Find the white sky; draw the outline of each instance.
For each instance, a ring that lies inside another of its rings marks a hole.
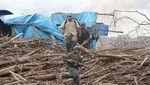
[[[41,13],[45,12],[49,13],[62,12],[75,12],[88,11],[105,12],[111,12],[116,9],[131,10],[138,10],[144,12],[146,14],[150,14],[150,0],[0,0],[0,9],[6,9],[12,11],[14,13],[24,13],[24,11],[29,10],[31,12],[36,12]]]
[[[111,13],[115,10],[130,10],[134,11],[136,10],[141,12],[147,15],[148,16],[150,16],[150,0],[0,0],[0,9],[10,10],[12,12],[16,14],[25,13],[42,13],[46,14],[48,13],[65,12],[71,12],[73,13],[85,11],[90,11],[102,13]]]

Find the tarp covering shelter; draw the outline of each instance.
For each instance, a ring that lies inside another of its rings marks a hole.
[[[96,26],[97,31],[99,35],[106,36],[108,35],[108,32],[109,26],[102,23],[97,23]]]
[[[66,13],[56,13],[54,14],[45,14],[47,15],[41,14],[37,14],[21,15],[9,15],[0,17],[0,18],[4,23],[13,25],[13,30],[15,31],[16,35],[20,33],[24,33],[24,35],[20,37],[23,38],[29,38],[35,36],[40,37],[44,37],[49,38],[50,41],[51,39],[50,35],[46,33],[41,31],[41,30],[35,28],[31,25],[35,25],[35,26],[43,29],[47,31],[53,35],[55,36],[57,42],[63,42],[63,34],[61,34],[60,29],[58,25],[59,24],[61,24],[66,18]],[[76,18],[79,23],[84,22],[85,22],[87,27],[91,27],[93,23],[94,22],[95,22],[97,17],[97,13],[95,12],[82,12],[80,13],[72,13],[73,17]]]
[[[18,34],[22,32],[25,34],[21,37],[24,38],[29,38],[35,35],[41,37],[46,37],[50,39],[51,39],[49,35],[40,31],[41,30],[38,30],[29,25],[25,26],[20,26],[20,25],[18,26],[17,24],[33,24],[38,27],[39,27],[48,31],[53,35],[54,35],[57,41],[59,42],[63,41],[63,36],[60,31],[59,26],[58,28],[57,24],[61,24],[66,17],[66,14],[64,13],[60,14],[46,14],[48,15],[38,14],[22,15],[17,16],[15,15],[10,15],[1,17],[2,21],[7,24],[15,24],[14,27],[15,33]],[[73,17],[77,19],[80,22],[85,22],[87,26],[91,26],[93,21],[97,19],[96,18],[97,13],[95,12],[83,12],[81,13],[73,13]]]

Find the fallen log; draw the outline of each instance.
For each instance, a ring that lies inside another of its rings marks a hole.
[[[0,45],[0,48],[4,47],[8,44],[12,42],[14,40],[23,35],[23,33],[22,33],[18,34],[18,35],[14,37],[10,40]]]
[[[18,74],[15,73],[11,71],[9,71],[12,75],[17,77],[24,81],[26,81],[28,80],[24,78]]]
[[[15,85],[22,82],[23,81],[15,81],[15,82],[4,84],[7,85]]]
[[[42,48],[39,48],[27,54],[22,57],[19,57],[19,58],[7,61],[0,62],[0,66],[8,64],[21,63],[29,61],[29,60],[34,57],[30,56],[31,55],[40,50]]]
[[[100,30],[98,31],[110,32],[119,33],[123,33],[123,31],[119,31],[111,30]]]
[[[4,76],[8,74],[10,74],[10,72],[13,72],[24,71],[32,69],[35,67],[39,66],[35,64],[30,64],[32,65],[28,64],[21,64],[19,65],[15,65],[4,68],[3,67],[0,71],[0,76]]]
[[[65,52],[66,52],[65,48],[62,47],[56,44],[51,44],[55,46],[54,47],[58,48],[60,51]]]
[[[21,85],[41,85],[38,83],[28,83],[26,84],[18,84]]]
[[[90,55],[92,55],[92,57],[104,57],[117,58],[125,60],[127,58],[122,57],[125,56],[129,56],[127,55],[112,55],[104,54],[100,54],[96,52],[92,52],[82,46],[83,45],[78,44],[82,51],[83,51],[89,54]]]
[[[40,75],[30,76],[26,79],[30,79],[41,80],[45,81],[50,80],[54,80],[58,77],[56,77],[58,75],[53,74],[46,74],[44,75]],[[62,76],[61,77],[62,79],[67,78],[71,78],[71,76],[65,76],[71,73],[67,72],[64,72],[60,74],[57,74]]]
[[[144,49],[144,47],[138,47],[134,48],[124,48],[119,51],[121,52],[125,52],[135,50]]]
[[[136,50],[143,49],[143,47],[130,48],[125,47],[123,48],[118,48],[117,47],[113,48],[107,49],[95,51],[94,53],[97,54],[101,52],[110,51],[116,51],[123,52],[127,51]]]
[[[93,84],[96,85],[119,85],[119,84],[107,83],[98,82],[98,84]]]
[[[89,70],[83,74],[80,75],[80,77],[82,77],[86,75],[97,68],[98,67],[95,67]]]
[[[11,42],[14,44],[19,44],[23,43],[36,42],[40,41],[44,42],[49,40],[46,38],[37,38],[31,39],[33,38],[29,39],[25,39],[15,40]]]
[[[131,64],[129,65],[133,64],[140,65],[141,63],[141,61],[124,61],[120,62],[117,64],[122,65]],[[146,66],[150,64],[150,61],[144,61],[144,64],[143,62],[142,66]],[[140,69],[140,68],[139,67],[139,69]]]
[[[62,54],[45,54],[41,55],[37,54],[38,55],[34,54],[36,55],[34,56],[38,56],[38,58],[50,57],[54,57],[64,55]]]
[[[113,51],[111,50],[115,51],[113,50],[119,50],[119,48],[115,47],[117,48],[112,48],[108,49],[100,50],[93,52],[96,54],[100,52],[109,51]]]
[[[134,77],[135,84],[138,85],[139,85],[137,81],[137,79],[138,78]]]
[[[0,76],[2,76],[11,72],[8,71],[14,71],[18,70],[18,66],[16,65],[12,66],[11,66],[0,70]]]
[[[5,36],[0,38],[0,41],[8,39],[8,35]]]
[[[89,54],[90,55],[94,54],[93,53],[87,49],[85,48],[81,45],[77,43],[77,44],[80,48],[81,50]]]
[[[123,56],[129,56],[127,55],[117,55],[105,54],[96,54],[95,58],[96,57],[102,57],[115,58],[125,60],[127,58]]]
[[[147,56],[142,63],[141,63],[139,68],[141,68],[144,63],[148,58],[148,56]]]
[[[101,80],[111,74],[109,73],[95,80],[92,84],[93,85],[100,81]]]
[[[81,79],[83,79],[93,75],[97,75],[99,73],[103,71],[97,71],[97,72],[86,74],[88,75],[81,75],[83,74],[79,75]],[[67,82],[72,81],[69,79],[64,82]]]

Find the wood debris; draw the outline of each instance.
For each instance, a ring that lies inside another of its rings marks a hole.
[[[61,56],[65,54],[66,52],[63,46],[54,44],[49,42],[47,39],[41,38],[35,38],[20,40],[14,40],[17,38],[2,37],[4,38],[0,38],[0,85],[73,85],[73,83],[72,78],[66,76],[64,75],[69,73],[64,70],[61,70],[65,67],[63,62],[61,58]],[[81,53],[84,57],[84,62],[88,67],[89,65],[90,69],[81,68],[79,71],[82,85],[146,85],[150,84],[150,61],[149,56],[150,56],[149,52],[144,53],[140,51],[142,50],[140,49],[148,49],[146,48],[118,48],[116,47],[112,49],[97,51],[98,52],[93,52],[81,46],[80,46],[84,52]],[[61,79],[58,78],[61,77]]]

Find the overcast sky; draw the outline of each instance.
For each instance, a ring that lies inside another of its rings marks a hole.
[[[60,12],[69,12],[73,13],[85,11],[89,11],[103,13],[111,13],[115,10],[128,10],[134,11],[136,10],[145,14],[149,17],[150,15],[150,0],[0,0],[0,9],[10,10],[12,12],[16,14],[27,13],[44,13],[44,14]],[[131,30],[127,29],[129,30],[124,30],[128,32]],[[137,18],[139,18],[138,16]]]
[[[150,0],[0,0],[0,9],[6,9],[12,11],[14,13],[22,13],[26,12],[41,13],[47,13],[64,12],[76,12],[87,11],[104,12],[108,12],[106,13],[112,12],[112,11],[117,9],[120,10],[136,10],[141,11],[148,15],[149,13],[150,15]]]

